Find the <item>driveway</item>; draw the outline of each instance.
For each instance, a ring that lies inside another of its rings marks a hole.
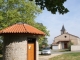
[[[63,54],[62,53],[62,52],[52,50],[51,53],[52,51],[51,55],[41,55],[40,56],[41,52],[39,52],[39,60],[49,60],[49,58],[59,55]]]
[[[49,58],[59,55],[64,54],[62,53],[53,53],[55,54],[47,55],[41,55],[39,56],[39,60],[49,60]]]

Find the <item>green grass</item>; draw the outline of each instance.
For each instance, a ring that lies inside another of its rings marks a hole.
[[[54,57],[49,59],[50,60],[80,60],[80,52],[76,52],[78,53],[70,53],[64,54],[57,56]]]
[[[70,50],[68,49],[63,49],[59,50],[59,52],[66,52]]]

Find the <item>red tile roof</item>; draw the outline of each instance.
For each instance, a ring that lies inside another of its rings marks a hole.
[[[39,30],[38,29],[31,26],[27,24],[22,23],[19,23],[15,24],[6,28],[1,30],[0,33],[0,34],[11,33],[25,33],[36,34],[45,35],[45,33]]]

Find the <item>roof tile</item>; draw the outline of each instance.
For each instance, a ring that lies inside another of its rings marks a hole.
[[[45,33],[41,31],[36,28],[35,28],[30,25],[22,23],[23,24],[15,24],[6,28],[1,30],[0,33],[0,34],[9,33],[25,33],[36,34],[45,35]]]

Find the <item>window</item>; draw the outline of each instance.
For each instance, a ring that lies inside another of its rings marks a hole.
[[[63,36],[66,38],[68,36]]]

